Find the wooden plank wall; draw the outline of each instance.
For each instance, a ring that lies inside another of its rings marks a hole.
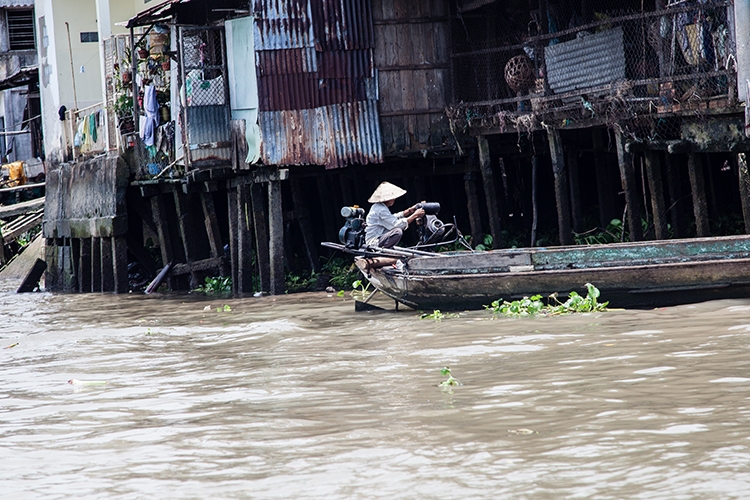
[[[449,11],[447,0],[372,0],[373,17],[375,32],[374,63],[378,73],[379,97],[379,107],[384,153],[390,154],[427,149],[442,146],[451,135],[444,109],[450,98]]]

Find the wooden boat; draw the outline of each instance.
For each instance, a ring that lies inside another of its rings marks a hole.
[[[723,298],[750,298],[750,235],[739,236],[639,242],[584,246],[508,249],[480,252],[464,251],[444,253],[430,253],[400,248],[359,250],[355,263],[376,289],[402,303],[416,309],[432,310],[480,309],[498,299],[510,301],[536,294],[549,295],[557,292],[562,300],[573,290],[586,295],[585,283],[591,283],[601,290],[601,301],[610,301],[610,307],[652,307],[690,303]]]

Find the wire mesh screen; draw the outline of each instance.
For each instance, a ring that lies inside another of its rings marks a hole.
[[[223,31],[216,29],[209,29],[184,30],[182,40],[184,78],[186,89],[187,106],[223,105],[227,103],[227,97],[225,75],[225,55]]]
[[[452,23],[452,58],[454,81],[454,105],[448,111],[454,126],[535,129],[543,122],[560,127],[588,122],[618,126],[637,139],[669,139],[679,135],[680,119],[672,119],[689,111],[692,115],[731,106],[736,98],[736,65],[731,1],[691,0],[589,0],[542,0],[538,2],[496,1],[475,9],[469,0],[459,1]]]

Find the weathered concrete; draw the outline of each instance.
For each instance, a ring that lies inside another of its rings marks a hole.
[[[65,163],[51,166],[47,174],[47,185],[43,233],[45,238],[72,238],[111,237],[127,234],[126,190],[128,183],[128,168],[123,159],[114,154],[77,163]]]

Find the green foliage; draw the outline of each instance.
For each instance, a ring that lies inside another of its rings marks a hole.
[[[321,268],[321,273],[330,275],[329,284],[337,289],[347,289],[352,288],[352,284],[360,275],[358,268],[353,264],[353,259],[332,258],[325,262]]]
[[[437,321],[442,321],[443,319],[454,318],[458,317],[458,314],[452,313],[443,313],[439,310],[435,309],[432,313],[424,313],[420,315],[420,319],[431,319]]]
[[[231,277],[205,277],[203,286],[202,285],[192,291],[214,295],[229,294],[232,290],[232,282]]]
[[[568,295],[568,299],[564,302],[559,301],[556,294],[550,295],[548,304],[544,304],[541,295],[536,295],[511,302],[499,300],[493,301],[491,305],[485,305],[485,309],[495,315],[502,315],[508,317],[525,317],[539,315],[558,315],[574,313],[601,312],[605,311],[609,302],[599,303],[600,291],[592,284],[586,282],[587,296],[583,297],[573,290]]]
[[[441,369],[441,375],[447,377],[447,379],[443,381],[439,384],[438,383],[439,387],[448,388],[448,387],[462,385],[459,381],[452,376],[450,368],[447,366]]]
[[[231,307],[227,304],[224,304],[223,307],[218,307],[216,310],[216,312],[230,312],[232,311]]]
[[[311,290],[317,282],[317,276],[315,272],[311,272],[309,276],[298,275],[290,272],[285,275],[285,289],[286,293],[291,293],[307,291]]]
[[[481,251],[485,251],[490,250],[493,248],[493,239],[492,235],[486,233],[483,237],[483,241],[475,247],[475,250]]]
[[[606,229],[596,228],[593,230],[574,235],[575,243],[579,245],[589,245],[613,243],[623,241],[623,225],[621,220],[617,219],[612,219]]]

